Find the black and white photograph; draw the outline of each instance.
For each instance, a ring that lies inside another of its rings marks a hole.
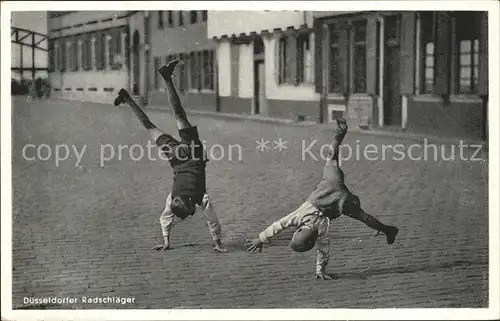
[[[493,320],[499,318],[498,109],[499,3],[495,1],[399,1],[263,2],[243,1],[211,2],[105,2],[7,2],[2,2],[1,206],[2,210],[2,320],[153,320],[379,320],[470,319]]]

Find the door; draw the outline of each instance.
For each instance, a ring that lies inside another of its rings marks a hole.
[[[140,87],[140,38],[139,33],[137,30],[134,32],[133,41],[133,85],[132,90],[134,95],[139,95]]]
[[[384,125],[401,125],[402,110],[401,109],[400,84],[400,19],[399,15],[385,17],[384,36],[384,96]]]
[[[254,62],[254,101],[253,114],[260,114],[267,115],[267,102],[265,94],[265,66],[264,61],[260,60]]]

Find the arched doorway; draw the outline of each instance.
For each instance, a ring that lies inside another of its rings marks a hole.
[[[137,30],[134,32],[133,39],[133,85],[132,90],[134,95],[139,95],[140,91],[140,36],[138,31]]]

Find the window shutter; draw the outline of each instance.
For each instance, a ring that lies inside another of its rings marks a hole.
[[[367,32],[366,61],[366,88],[369,95],[377,95],[377,90],[376,86],[377,82],[377,51],[378,47],[377,38],[377,23],[376,19],[369,19],[367,22]]]
[[[198,51],[196,54],[197,62],[197,71],[196,69],[198,82],[197,85],[198,85],[197,89],[200,90],[202,89],[202,84],[203,80],[202,75],[203,77],[203,55],[202,51]]]
[[[349,76],[348,72],[350,64],[349,61],[349,41],[348,37],[349,35],[347,22],[340,22],[335,26],[340,29],[338,30],[339,34],[339,66],[340,66],[339,70],[341,78],[339,82],[339,91],[344,94],[348,92],[349,88],[348,84],[349,82]]]
[[[100,69],[101,61],[101,35],[100,33],[96,33],[95,40],[95,66],[96,69]]]
[[[87,43],[87,69],[90,70],[93,68],[93,64],[92,57],[93,54],[92,49],[92,44],[91,37],[89,36],[86,41]]]
[[[448,95],[450,92],[449,88],[450,82],[451,54],[450,56],[451,48],[451,36],[450,19],[447,12],[437,12],[436,15],[437,26],[436,47],[435,72],[436,70],[435,91],[436,93],[442,95]]]
[[[323,68],[322,64],[323,60],[323,47],[322,49],[323,44],[326,39],[321,23],[315,23],[314,29],[315,35],[315,39],[314,44],[315,48],[314,53],[314,73],[315,93],[322,93],[323,80],[322,77]]]
[[[488,12],[481,12],[480,16],[479,27],[479,71],[478,94],[481,95],[488,95]]]
[[[401,74],[400,82],[401,88],[401,94],[406,95],[410,95],[414,93],[414,82],[415,52],[415,34],[416,12],[405,12],[401,14],[401,35],[400,39],[401,43],[401,64],[400,62]]]
[[[287,69],[286,76],[286,82],[291,84],[295,84],[296,80],[297,70],[297,39],[295,34],[292,34],[287,37],[287,44],[286,71]]]
[[[116,45],[116,31],[113,31],[111,34],[111,38],[109,42],[108,54],[109,64],[110,67],[114,65],[115,61]]]
[[[61,51],[61,71],[66,71],[66,42],[64,41],[62,42],[61,43],[61,47],[60,45]]]
[[[280,36],[275,42],[275,52],[277,53],[275,56],[275,79],[276,83],[280,85],[284,82],[285,77],[284,72],[285,69],[283,67],[286,63],[286,61],[284,61],[284,54],[283,56],[284,49],[282,40],[284,36],[280,34]]]

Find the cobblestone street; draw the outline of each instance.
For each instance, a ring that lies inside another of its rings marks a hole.
[[[395,160],[398,154],[387,152],[385,158],[368,155],[374,160],[363,158],[363,148],[369,144],[377,146],[401,144],[407,147],[416,142],[352,132],[346,136],[345,145],[361,149],[360,158],[342,161],[347,184],[360,198],[364,209],[385,223],[398,226],[401,232],[393,245],[387,245],[384,237],[360,223],[344,216],[332,222],[329,272],[336,278],[331,281],[314,280],[316,252],[295,253],[287,246],[293,231],[286,231],[259,253],[244,252],[244,239],[255,236],[274,221],[294,210],[302,203],[321,177],[323,162],[319,155],[321,146],[330,142],[331,136],[324,126],[298,126],[191,115],[190,121],[199,127],[201,139],[206,141],[212,161],[207,165],[207,185],[222,225],[227,254],[213,253],[209,232],[201,216],[175,222],[171,251],[153,252],[152,247],[162,241],[159,218],[171,187],[172,171],[168,163],[159,159],[156,148],[150,148],[156,161],[147,155],[148,135],[127,106],[115,108],[111,104],[96,104],[57,100],[38,101],[27,104],[24,98],[14,98],[12,107],[13,121],[13,308],[24,308],[24,297],[95,297],[114,296],[135,298],[132,304],[90,304],[58,305],[53,308],[150,308],[159,309],[182,308],[429,308],[488,307],[488,161],[485,153],[478,154],[484,161],[461,160],[459,149],[455,149],[455,160]],[[177,136],[176,123],[169,112],[146,110],[154,123]],[[69,151],[67,160],[55,162],[56,145],[68,145],[67,151],[59,147],[59,157]],[[269,142],[261,152],[255,148],[261,139]],[[473,157],[474,149],[466,149],[461,158]],[[48,149],[41,144],[50,146],[53,155],[46,160]],[[412,156],[417,157],[422,150],[414,148]],[[304,148],[313,144],[302,160]],[[141,159],[138,144],[146,154]],[[279,138],[286,145],[277,148]],[[444,157],[451,156],[447,146]]]

